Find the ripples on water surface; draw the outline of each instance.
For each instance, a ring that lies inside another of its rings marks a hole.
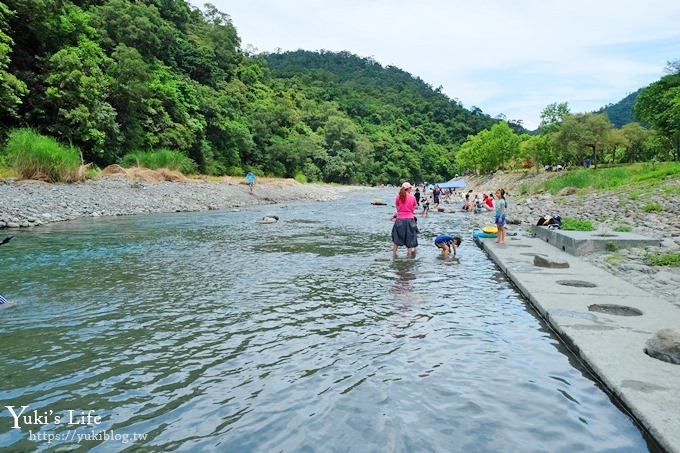
[[[146,433],[146,440],[133,445],[151,450],[244,451],[645,451],[648,447],[637,428],[577,366],[480,249],[470,241],[466,215],[433,213],[420,221],[421,245],[416,259],[390,259],[390,207],[373,207],[367,202],[375,195],[392,200],[393,192],[360,193],[333,204],[302,203],[224,211],[85,220],[18,232],[14,241],[0,249],[0,290],[20,306],[0,313],[0,329],[3,339],[0,392],[2,403],[61,414],[91,410],[102,417],[101,425],[77,428],[79,433],[108,430],[120,437],[117,441],[82,440],[79,445],[101,451],[115,451],[133,447],[120,436]],[[30,441],[28,432],[59,435],[71,433],[73,427],[51,424],[10,429],[12,419],[4,408],[0,418],[0,450],[48,449],[47,441]],[[463,233],[460,264],[442,261],[431,241],[438,232]],[[257,224],[257,220],[273,211],[282,217],[277,224]]]

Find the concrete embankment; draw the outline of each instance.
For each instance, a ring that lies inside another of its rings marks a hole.
[[[496,244],[494,239],[476,239],[478,243],[546,320],[568,346],[595,374],[599,379],[663,448],[670,452],[680,453],[680,365],[653,358],[645,352],[647,342],[662,329],[680,329],[680,307],[642,290],[632,284],[559,249],[537,238],[519,236],[506,239],[506,244]],[[555,267],[539,267],[533,263],[536,256],[555,263]]]

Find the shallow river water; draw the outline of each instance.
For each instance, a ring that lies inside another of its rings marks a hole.
[[[2,350],[0,369],[0,450],[21,451],[79,448],[105,452],[140,448],[145,451],[294,452],[367,451],[647,451],[649,447],[639,430],[560,343],[483,252],[471,242],[467,215],[434,213],[419,221],[421,245],[415,259],[391,258],[389,207],[368,204],[375,195],[392,201],[393,191],[358,192],[332,203],[294,203],[229,210],[79,220],[17,232],[13,241],[0,248],[0,293],[19,302],[16,308],[0,311]],[[431,241],[439,231],[463,235],[459,262],[442,260]],[[271,212],[281,217],[276,224],[260,224],[256,221]],[[16,421],[7,406],[22,414]]]

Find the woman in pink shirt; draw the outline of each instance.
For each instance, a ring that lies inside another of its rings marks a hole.
[[[417,206],[417,201],[411,191],[412,185],[408,182],[404,182],[401,186],[400,191],[395,200],[395,205],[397,210],[396,219],[392,229],[393,253],[396,255],[399,246],[407,246],[407,256],[411,256],[414,252],[418,244],[417,239],[417,226],[414,212]]]

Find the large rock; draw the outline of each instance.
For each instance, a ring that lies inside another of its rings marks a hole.
[[[386,205],[387,203],[383,200],[379,198],[374,198],[371,202],[372,205]]]
[[[266,216],[261,219],[258,223],[265,224],[276,223],[279,219],[279,217],[275,215],[270,215],[272,216]]]
[[[535,255],[533,264],[538,267],[551,268],[569,268],[570,266],[567,261],[557,260],[553,260],[539,255]]]
[[[680,364],[680,331],[674,329],[666,328],[658,331],[655,336],[649,339],[646,343],[645,352],[650,356],[663,361],[676,364]]]

